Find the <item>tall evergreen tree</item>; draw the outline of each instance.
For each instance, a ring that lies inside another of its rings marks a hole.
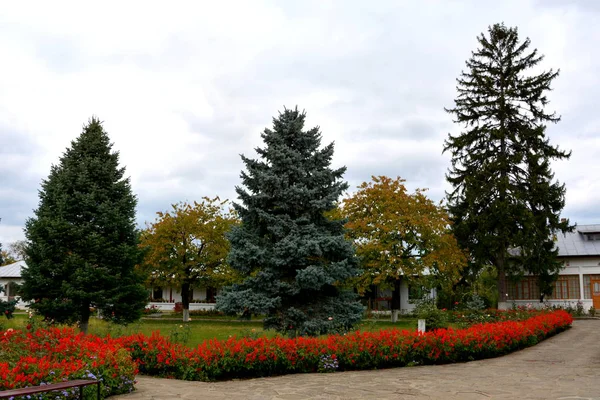
[[[555,250],[552,241],[553,233],[570,229],[568,220],[560,220],[559,215],[564,205],[565,186],[553,181],[549,160],[569,158],[570,154],[551,145],[545,135],[545,122],[557,123],[561,118],[554,113],[545,113],[544,108],[548,102],[546,93],[559,72],[551,70],[534,75],[530,70],[544,59],[536,50],[529,51],[530,39],[520,42],[517,29],[497,24],[489,28],[489,36],[478,36],[479,47],[466,63],[468,70],[457,79],[458,96],[455,100],[455,107],[445,110],[455,116],[455,122],[463,125],[465,130],[457,136],[449,135],[444,150],[452,154],[452,165],[447,178],[454,188],[447,196],[457,238],[464,248],[469,250],[474,262],[479,265],[494,265],[498,273],[499,301],[506,301],[506,275],[514,275],[527,269],[541,277],[547,288],[556,274]]]
[[[5,265],[4,254],[3,250],[2,249],[2,244],[0,241],[0,266],[1,266]]]
[[[139,318],[147,300],[147,295],[141,279],[134,271],[134,267],[139,260],[138,235],[135,225],[136,197],[132,194],[129,178],[124,178],[125,168],[119,167],[118,152],[112,152],[112,145],[99,120],[93,117],[81,134],[64,153],[58,165],[53,165],[49,176],[42,184],[39,206],[34,216],[26,222],[26,236],[29,242],[26,251],[28,267],[23,271],[22,299],[33,303],[29,306],[49,320],[70,323],[79,322],[81,331],[86,332],[92,307],[97,307],[105,317],[121,323],[131,322]]]
[[[265,129],[262,135],[266,147],[256,149],[261,160],[254,160],[242,156],[248,172],[242,171],[241,178],[245,188],[235,187],[242,204],[233,204],[241,220],[241,225],[234,227],[229,236],[231,247],[228,259],[231,266],[247,277],[243,282],[227,288],[217,299],[217,308],[227,312],[242,312],[267,314],[263,325],[291,335],[316,335],[349,328],[361,319],[363,308],[353,291],[345,288],[344,283],[350,278],[358,275],[357,262],[352,245],[344,236],[343,220],[327,217],[325,213],[335,208],[338,198],[349,186],[341,180],[346,168],[330,169],[334,148],[332,143],[320,149],[321,137],[318,126],[304,132],[305,114],[296,110],[286,110],[273,120],[273,130]]]
[[[554,148],[549,148],[549,154],[555,154],[549,157],[531,152],[527,152],[525,164],[528,168],[528,174],[525,186],[527,196],[526,200],[529,212],[528,216],[529,220],[523,226],[521,236],[518,240],[521,258],[520,263],[524,270],[538,277],[538,285],[540,292],[540,301],[552,294],[553,284],[556,280],[562,267],[562,263],[558,259],[558,248],[554,245],[558,231],[566,231],[571,229],[567,220],[559,220],[560,212],[564,207],[565,203],[564,199],[565,191],[564,185],[552,181],[554,175],[551,171],[549,161],[551,157],[560,157],[561,152]],[[543,127],[538,128],[543,131]]]

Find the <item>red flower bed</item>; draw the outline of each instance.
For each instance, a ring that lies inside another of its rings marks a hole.
[[[138,370],[129,353],[120,343],[113,339],[79,334],[72,329],[38,329],[34,332],[15,330],[0,331],[0,390],[5,390],[58,382],[68,380],[87,378],[101,379],[102,383],[101,387],[103,396],[130,392],[133,388],[134,378]],[[62,392],[62,398],[77,398],[74,390]],[[49,393],[36,398],[57,399],[57,393]]]
[[[571,315],[561,310],[533,316],[523,321],[507,321],[476,325],[463,330],[443,329],[422,334],[412,331],[384,330],[377,332],[357,332],[345,335],[335,335],[324,338],[298,338],[294,339],[274,338],[214,340],[206,342],[195,349],[189,349],[172,343],[155,333],[151,336],[135,335],[118,339],[129,350],[143,373],[180,379],[197,380],[215,380],[264,376],[293,373],[341,370],[372,369],[424,364],[435,364],[464,361],[493,357],[535,344],[544,339],[568,328],[572,322]]]
[[[102,380],[102,395],[107,396],[131,391],[138,364],[140,372],[151,375],[190,380],[216,380],[308,372],[328,372],[338,370],[372,369],[424,364],[435,364],[465,361],[497,356],[532,345],[569,327],[572,322],[572,316],[563,310],[538,314],[521,321],[506,321],[476,325],[465,329],[442,329],[422,334],[412,331],[384,330],[377,332],[357,332],[345,335],[335,335],[324,338],[275,338],[212,340],[192,349],[173,343],[156,333],[148,337],[140,334],[115,339],[78,334],[72,329],[41,329],[34,332],[13,330],[0,332],[0,390],[9,389],[82,378],[97,378]],[[60,398],[75,398],[74,391],[65,391]],[[41,399],[56,399],[57,393],[42,395]]]

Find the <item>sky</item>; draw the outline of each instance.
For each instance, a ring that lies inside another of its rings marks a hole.
[[[4,3],[0,17],[0,243],[24,239],[23,225],[37,207],[40,184],[91,116],[98,116],[111,139],[138,198],[138,225],[142,227],[175,202],[200,200],[204,196],[236,200],[235,190],[243,165],[240,154],[255,158],[254,148],[262,145],[260,134],[281,110],[297,106],[307,112],[307,127],[320,126],[324,145],[335,141],[334,167],[346,166],[350,192],[373,175],[401,176],[409,189],[428,188],[428,195],[438,202],[450,188],[445,179],[451,156],[442,153],[445,138],[462,130],[443,109],[454,104],[456,80],[477,45],[476,37],[496,22],[518,27],[521,39],[528,37],[544,58],[540,70],[561,69],[554,83],[547,110],[559,113],[563,121],[546,129],[552,143],[572,152],[571,160],[552,163],[556,178],[567,185],[566,205],[562,215],[579,224],[600,223],[600,208],[594,194],[600,193],[600,112],[600,54],[596,51],[600,38],[600,2],[593,0],[460,1],[456,0],[390,1],[321,0],[152,2],[146,1],[62,2],[51,1]]]

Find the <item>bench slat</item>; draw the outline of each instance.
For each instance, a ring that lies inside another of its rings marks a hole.
[[[81,380],[76,380],[54,383],[46,385],[29,387],[25,388],[13,389],[4,391],[0,391],[0,399],[23,395],[54,391],[70,388],[74,388],[86,386],[96,384],[100,385],[100,381],[96,380],[80,379]]]

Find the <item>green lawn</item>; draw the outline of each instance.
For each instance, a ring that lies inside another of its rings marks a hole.
[[[184,343],[188,346],[194,347],[206,340],[213,339],[226,339],[232,336],[242,337],[246,336],[255,337],[262,336],[273,337],[277,334],[273,331],[265,331],[262,327],[262,321],[255,320],[251,321],[227,320],[216,320],[200,317],[192,317],[192,321],[186,323],[173,319],[160,318],[154,319],[150,318],[141,320],[127,326],[122,326],[111,324],[96,318],[90,320],[89,333],[104,336],[108,334],[115,336],[127,335],[139,332],[148,335],[155,331],[159,331],[163,335]],[[412,330],[416,329],[416,319],[402,318],[396,323],[379,320],[363,320],[355,329],[363,331],[375,331],[394,328]],[[5,329],[9,328],[20,329],[24,328],[28,321],[27,314],[16,314],[14,319],[10,320],[0,319],[0,326],[4,326]]]

